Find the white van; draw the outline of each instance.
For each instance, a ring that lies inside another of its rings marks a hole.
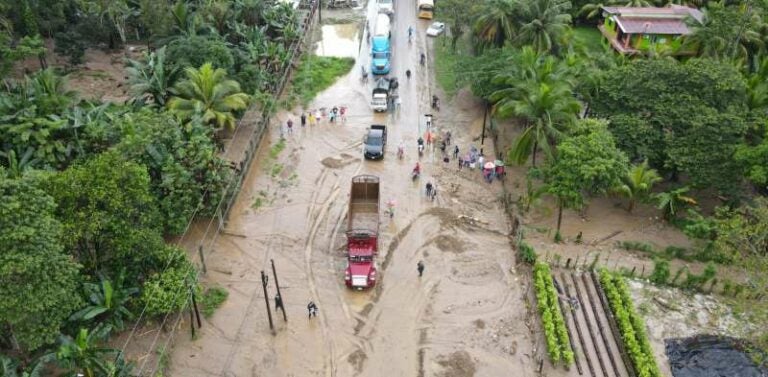
[[[394,0],[376,0],[377,3],[378,13],[384,13],[390,15],[394,13]]]

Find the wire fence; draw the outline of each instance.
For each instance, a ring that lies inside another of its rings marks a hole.
[[[244,152],[244,157],[238,162],[234,164],[234,173],[226,186],[223,190],[223,194],[212,216],[204,216],[195,211],[185,232],[180,236],[178,244],[189,237],[192,230],[190,225],[198,221],[207,221],[204,233],[196,239],[196,250],[187,250],[190,256],[197,252],[198,259],[194,262],[197,269],[194,281],[199,281],[201,271],[206,274],[205,256],[213,251],[213,247],[221,232],[226,228],[229,216],[240,191],[243,182],[250,168],[261,141],[270,123],[270,116],[276,101],[269,101],[266,108],[257,109],[252,106],[238,122],[233,138],[239,137],[240,131],[250,128],[250,133],[247,137],[248,144]],[[301,54],[304,45],[311,36],[309,31],[317,13],[318,1],[313,1],[303,15],[300,25],[300,37],[291,44],[288,55],[280,69],[281,75],[279,80],[273,85],[269,94],[275,99],[281,96],[289,80],[292,70]],[[178,312],[163,347],[155,347],[172,313],[166,315],[156,331],[156,335],[141,359],[145,360],[134,375],[141,376],[147,364],[153,358],[148,356],[165,352],[179,327],[180,320],[187,309],[191,309],[192,290],[185,289],[176,293],[173,302],[179,296],[188,294],[190,301]],[[121,358],[133,338],[143,318],[146,306],[136,321],[132,330],[125,341],[117,356]],[[251,127],[248,113],[260,112],[260,119]],[[161,355],[148,375],[152,376],[159,367],[164,356]],[[226,155],[231,148],[236,148],[235,143],[230,143],[222,155]]]

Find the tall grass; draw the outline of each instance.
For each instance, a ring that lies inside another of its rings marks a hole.
[[[303,106],[308,105],[317,94],[331,86],[339,77],[348,73],[354,64],[354,58],[325,57],[310,55],[302,58],[298,68],[294,74],[291,89],[289,96],[299,100]],[[289,107],[295,104],[290,102]]]

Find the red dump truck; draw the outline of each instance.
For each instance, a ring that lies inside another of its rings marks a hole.
[[[347,241],[348,263],[345,273],[345,282],[348,287],[356,289],[364,289],[374,286],[376,282],[376,268],[374,259],[378,249],[378,242],[380,187],[380,182],[378,177],[370,175],[359,175],[352,178],[348,216]]]

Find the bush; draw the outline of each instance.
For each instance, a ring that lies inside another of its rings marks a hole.
[[[521,241],[518,247],[518,256],[522,262],[533,265],[537,261],[537,256],[534,248],[523,241]]]
[[[653,283],[658,285],[662,285],[667,283],[670,277],[669,262],[665,260],[661,259],[655,259],[653,271],[648,279]]]
[[[148,316],[155,316],[175,312],[182,309],[189,298],[189,289],[194,285],[196,295],[199,288],[195,283],[196,270],[188,260],[184,251],[175,247],[167,247],[167,258],[171,258],[168,264],[169,268],[152,275],[149,278],[144,284],[141,298],[146,307],[146,312]]]
[[[85,53],[86,47],[83,37],[76,31],[68,31],[66,32],[62,32],[56,33],[54,40],[55,47],[54,50],[57,54],[67,57],[70,66],[76,66],[82,64]]]
[[[173,41],[168,45],[167,56],[171,67],[177,67],[183,69],[187,67],[200,67],[206,63],[210,63],[216,68],[221,68],[226,70],[231,74],[234,61],[233,57],[225,42],[218,38],[202,36],[192,36],[187,38],[181,38]]]
[[[626,250],[633,251],[641,251],[649,253],[655,253],[655,248],[651,245],[647,243],[635,241],[622,241],[621,241],[618,246]]]
[[[212,316],[216,309],[218,309],[228,297],[228,291],[221,287],[212,287],[207,289],[202,296],[201,304],[202,308],[202,313],[206,318],[210,318]]]

